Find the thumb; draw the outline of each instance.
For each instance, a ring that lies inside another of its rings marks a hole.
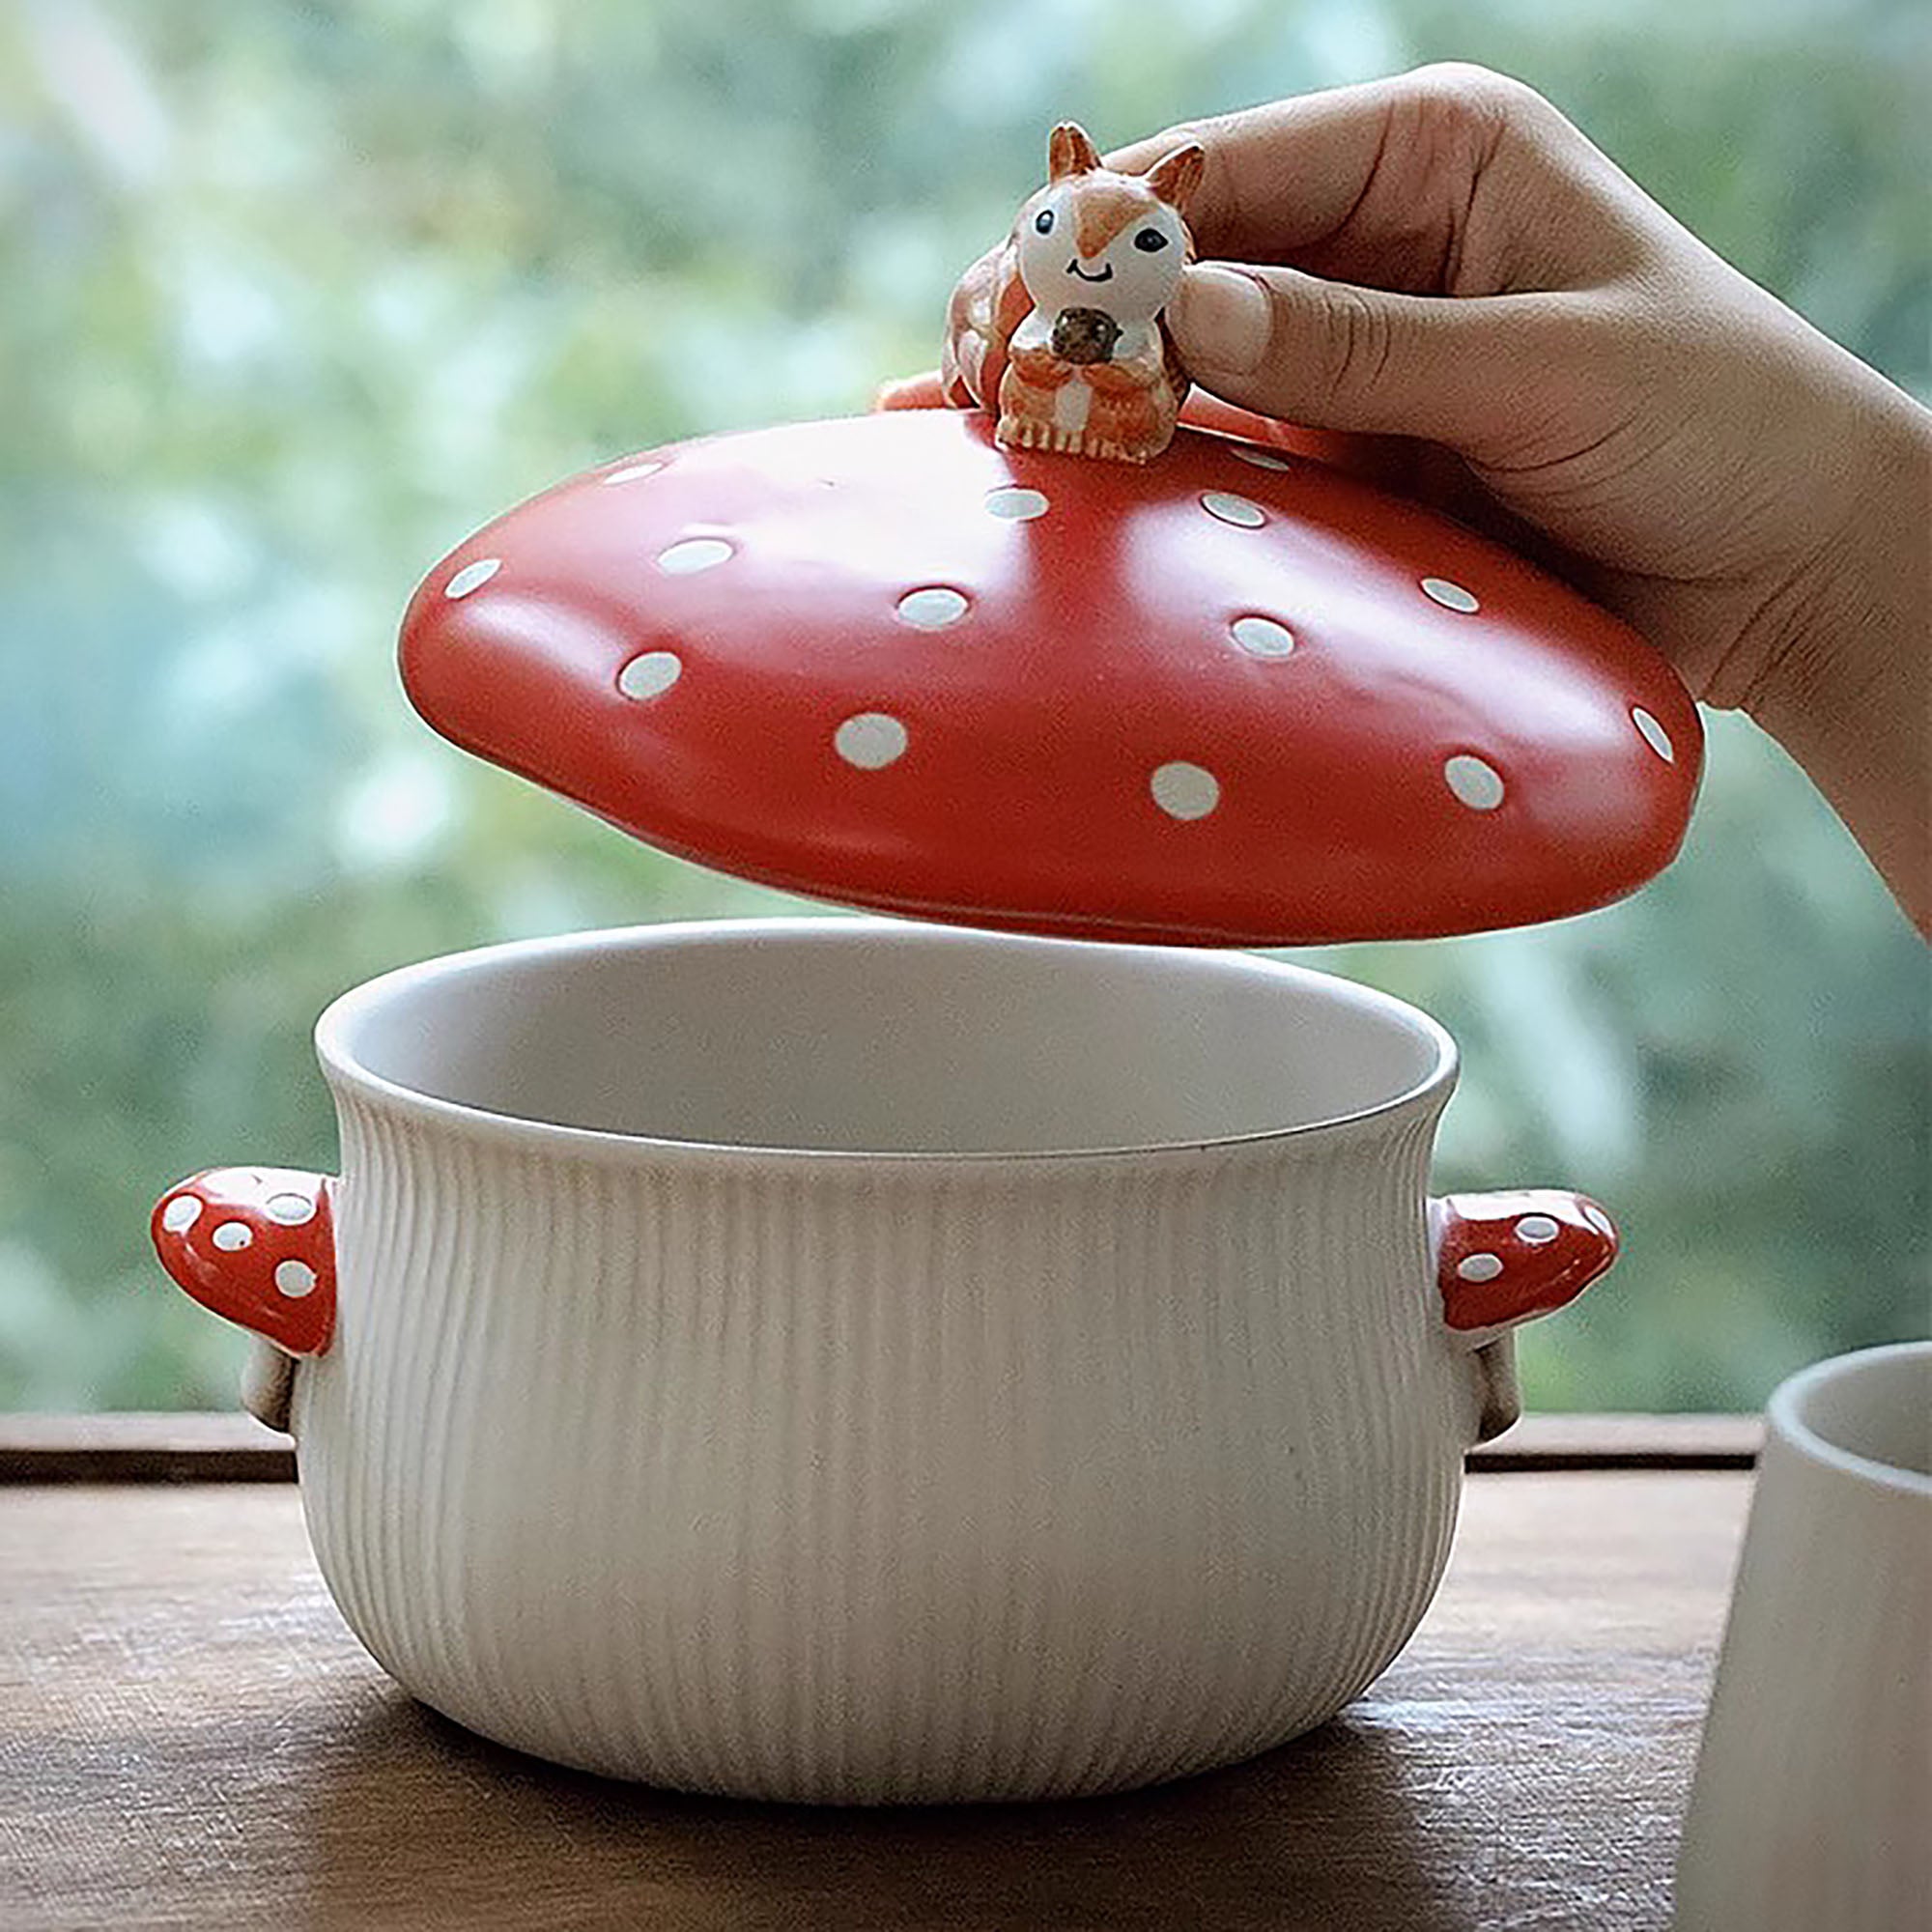
[[[1390,293],[1314,277],[1292,270],[1210,263],[1189,267],[1165,315],[1182,362],[1195,381],[1223,399],[1271,416],[1312,427],[1422,438],[1471,453],[1495,444],[1520,415],[1517,406],[1531,372],[1525,364],[1525,324],[1534,321],[1519,298],[1431,298]]]

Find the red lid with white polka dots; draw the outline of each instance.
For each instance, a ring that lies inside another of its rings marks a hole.
[[[1667,665],[1626,627],[1526,561],[1463,528],[1289,450],[1187,428],[1148,467],[997,447],[984,414],[916,409],[707,439],[631,458],[562,484],[487,526],[434,569],[412,599],[402,633],[403,679],[421,715],[457,744],[554,789],[656,846],[729,872],[821,897],[939,920],[1098,938],[1262,945],[1462,932],[1574,914],[1628,894],[1670,860],[1687,827],[1702,753],[1696,708]]]

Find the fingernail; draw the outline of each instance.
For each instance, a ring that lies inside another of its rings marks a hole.
[[[1264,291],[1251,276],[1231,268],[1210,264],[1188,267],[1167,314],[1184,362],[1238,376],[1255,373],[1265,355],[1270,330],[1269,305]]]

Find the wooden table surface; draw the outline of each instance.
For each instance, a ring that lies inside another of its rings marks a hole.
[[[1747,1495],[1748,1424],[1569,1420],[1521,1430],[1470,1476],[1455,1557],[1436,1604],[1407,1651],[1364,1697],[1320,1732],[1244,1766],[1144,1793],[1051,1804],[868,1811],[773,1806],[678,1796],[561,1772],[472,1738],[394,1689],[340,1624],[308,1552],[296,1492],[265,1459],[274,1439],[222,1420],[62,1424],[0,1417],[0,1926],[11,1932],[110,1926],[390,1928],[1237,1928],[1499,1932],[1501,1928],[1664,1928],[1675,1842]]]

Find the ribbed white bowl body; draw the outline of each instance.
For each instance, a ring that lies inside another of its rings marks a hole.
[[[389,1673],[424,1701],[482,1734],[557,1761],[682,1788],[787,1799],[875,1802],[1010,1798],[1126,1787],[1244,1757],[1331,1716],[1388,1663],[1422,1617],[1444,1565],[1477,1402],[1469,1356],[1442,1329],[1425,1216],[1426,1160],[1449,1078],[1372,1116],[1311,1131],[1147,1151],[1000,1158],[818,1155],[521,1131],[515,1122],[440,1118],[338,1069],[340,1306],[334,1346],[298,1375],[295,1417],[308,1523],[321,1568],[347,1620]]]

